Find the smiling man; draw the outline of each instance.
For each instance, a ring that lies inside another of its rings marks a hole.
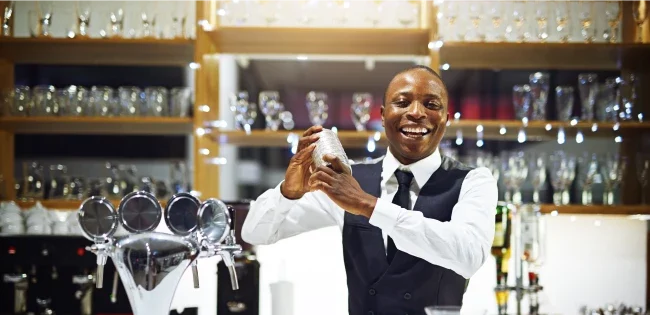
[[[442,79],[429,67],[416,66],[398,73],[391,81],[386,90],[382,107],[382,120],[389,146],[385,156],[370,163],[353,165],[351,175],[335,156],[325,156],[332,166],[314,168],[311,157],[321,127],[315,126],[306,131],[300,141],[297,153],[291,160],[282,183],[266,192],[253,202],[242,230],[242,238],[252,244],[272,244],[282,239],[315,229],[333,225],[341,226],[349,299],[349,315],[410,314],[423,314],[426,306],[461,306],[467,281],[484,263],[489,255],[494,235],[494,215],[498,197],[497,184],[487,168],[471,168],[440,154],[438,147],[446,129],[448,95]]]

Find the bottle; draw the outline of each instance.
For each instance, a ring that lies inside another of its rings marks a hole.
[[[496,261],[496,286],[495,290],[498,308],[498,314],[506,314],[507,310],[507,303],[509,295],[509,291],[507,283],[508,277],[508,265],[511,254],[511,244],[510,239],[512,229],[511,225],[512,219],[512,213],[506,202],[498,202],[495,217],[495,237],[491,248],[491,252]]]

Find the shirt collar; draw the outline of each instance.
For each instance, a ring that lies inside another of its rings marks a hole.
[[[394,174],[397,169],[406,170],[412,172],[419,188],[423,187],[433,174],[441,165],[441,156],[437,147],[434,153],[423,159],[409,165],[402,165],[392,154],[388,149],[382,165],[382,184],[385,184]]]

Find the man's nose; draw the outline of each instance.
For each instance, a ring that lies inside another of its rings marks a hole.
[[[426,114],[425,109],[422,103],[418,101],[413,101],[410,105],[408,109],[407,116],[412,119],[415,120],[420,120],[425,118]]]

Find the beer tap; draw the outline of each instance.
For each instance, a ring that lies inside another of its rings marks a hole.
[[[80,300],[80,305],[81,315],[91,315],[92,311],[92,287],[95,282],[95,277],[91,274],[83,274],[81,275],[73,275],[72,280],[73,284],[79,285],[79,289],[75,293],[75,298]]]
[[[14,283],[14,313],[20,314],[26,312],[26,308],[27,292],[29,284],[28,285],[27,275],[23,273],[18,273],[14,274],[3,274],[3,283]]]
[[[234,209],[232,207],[228,207],[228,212],[230,215],[230,226],[228,235],[226,236],[224,244],[220,246],[219,253],[224,263],[227,267],[229,271],[233,290],[238,290],[239,288],[235,265],[234,266],[235,255],[241,251],[242,247],[236,243],[236,239],[235,228],[236,226]]]

